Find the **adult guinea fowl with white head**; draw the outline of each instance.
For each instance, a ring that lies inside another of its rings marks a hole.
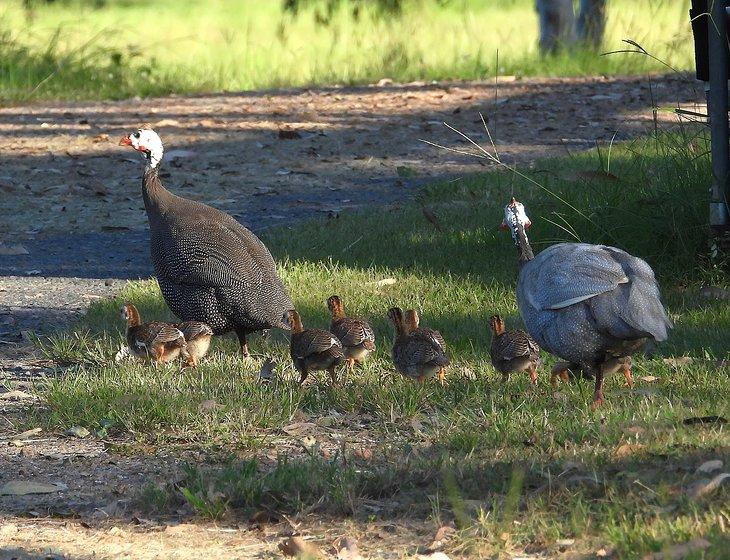
[[[246,335],[274,327],[288,330],[288,326],[282,322],[283,313],[294,306],[277,273],[274,261],[265,245],[250,231],[228,214],[204,204],[177,196],[165,189],[159,177],[159,169],[163,154],[163,144],[153,129],[143,128],[122,138],[119,144],[131,147],[145,156],[142,192],[150,228],[152,261],[163,297],[174,314],[184,321],[199,321],[209,325],[216,335],[233,330],[238,336],[243,356],[249,356]]]
[[[603,381],[605,375],[620,368],[630,381],[631,355],[642,349],[648,340],[665,341],[671,325],[660,299],[660,293],[653,271],[645,261],[614,247],[582,243],[563,243],[550,246],[534,257],[526,232],[531,223],[522,204],[513,197],[504,210],[503,227],[509,228],[518,248],[520,269],[517,290],[518,307],[528,332],[543,349],[569,362],[563,367],[574,366],[595,377],[594,406],[603,403]]]

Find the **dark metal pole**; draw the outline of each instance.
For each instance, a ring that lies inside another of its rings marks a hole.
[[[710,200],[710,226],[718,230],[726,230],[730,225],[730,218],[727,205],[730,198],[730,184],[727,179],[730,163],[730,132],[728,128],[728,48],[726,0],[710,0],[711,7],[708,26],[709,68],[710,89],[708,98],[711,129],[711,146],[713,181]]]

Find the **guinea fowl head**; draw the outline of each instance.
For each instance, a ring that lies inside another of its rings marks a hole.
[[[129,327],[131,327],[139,325],[141,321],[139,312],[133,304],[129,303],[125,303],[125,304],[121,309],[120,313],[122,320],[126,321]]]
[[[303,325],[299,314],[295,309],[291,309],[283,313],[282,321],[291,331],[293,333],[303,332]]]
[[[327,301],[327,305],[333,319],[340,319],[345,317],[344,308],[340,297],[336,295],[331,295]]]
[[[411,332],[419,328],[420,320],[419,315],[417,311],[413,309],[410,309],[405,311],[405,318],[404,318],[407,331]]]
[[[119,145],[129,146],[143,154],[149,163],[150,167],[156,168],[161,161],[164,153],[162,141],[156,132],[150,128],[140,128],[137,131],[125,136],[120,140]]]
[[[490,317],[489,324],[492,332],[494,336],[499,335],[505,332],[505,328],[503,318],[499,315],[494,315]]]

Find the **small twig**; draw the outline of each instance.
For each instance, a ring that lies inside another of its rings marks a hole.
[[[648,52],[638,43],[630,39],[624,39],[621,41],[633,46],[634,46],[639,50],[623,49],[601,53],[600,57],[601,56],[606,56],[614,54],[626,53],[637,54],[641,54],[646,56],[656,61],[665,66],[674,72],[679,74],[679,71],[664,61]]]

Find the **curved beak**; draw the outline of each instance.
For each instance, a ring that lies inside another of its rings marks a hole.
[[[119,145],[132,146],[132,143],[130,138],[129,135],[125,135],[127,136],[122,137],[119,142]]]

